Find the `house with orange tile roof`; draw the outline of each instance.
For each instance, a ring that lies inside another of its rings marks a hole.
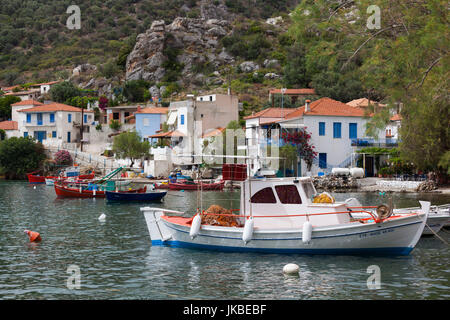
[[[295,109],[291,109],[289,113],[283,115],[279,114],[280,119],[270,124],[271,128],[283,131],[305,130],[311,135],[310,142],[314,147],[319,156],[314,161],[310,172],[307,172],[307,168],[304,161],[299,162],[298,167],[293,171],[305,175],[309,174],[316,175],[320,172],[325,173],[329,173],[333,167],[347,167],[355,164],[355,159],[354,155],[359,140],[370,139],[365,135],[366,128],[366,124],[370,116],[367,111],[363,108],[351,106],[342,102],[330,98],[324,97],[312,102],[307,100],[304,106]],[[250,132],[264,128],[264,119],[259,125],[255,124],[255,128],[251,128]],[[246,132],[247,138],[251,138],[252,133]],[[384,138],[382,131],[379,138]],[[367,172],[370,176],[375,172]]]
[[[2,140],[2,138],[4,138],[18,137],[19,132],[18,129],[18,125],[16,121],[13,121],[10,120],[6,121],[1,121],[0,124],[0,130],[2,130],[7,134],[5,135],[7,136],[3,137],[0,136],[0,140]]]
[[[83,140],[87,141],[92,127],[94,124],[94,112],[91,110],[83,110],[79,108],[59,103],[50,103],[48,104],[41,104],[17,110],[18,118],[18,128],[21,136],[32,136],[42,143],[45,140],[54,140],[69,143],[76,143],[81,141],[81,126],[83,126]]]

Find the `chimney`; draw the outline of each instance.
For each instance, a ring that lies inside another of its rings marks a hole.
[[[310,102],[311,102],[310,100],[306,100],[305,103],[305,112],[309,112],[310,110]]]

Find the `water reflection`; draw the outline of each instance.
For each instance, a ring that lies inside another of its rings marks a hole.
[[[53,188],[42,185],[33,188],[23,182],[0,182],[0,295],[1,299],[392,299],[449,299],[449,273],[450,254],[447,246],[434,237],[422,238],[410,256],[402,257],[317,256],[244,253],[225,253],[166,247],[152,247],[144,218],[140,210],[141,204],[109,203],[103,199],[56,199]],[[173,192],[173,196],[167,196],[163,203],[150,205],[193,213],[197,206],[197,192]],[[204,192],[204,208],[215,201],[226,208],[239,207],[239,191],[229,192]],[[403,206],[417,206],[417,198],[428,200],[433,204],[450,203],[449,195],[413,194],[397,194],[393,200]],[[81,273],[81,290],[70,290],[66,287],[67,277],[67,267],[72,264],[79,265]],[[367,290],[367,267],[374,264],[381,268],[381,290]],[[354,194],[334,194],[339,201],[354,196],[366,205],[374,205],[383,200],[376,194]],[[299,278],[284,277],[282,269],[288,263],[296,263],[300,268]],[[23,233],[24,228],[41,232],[42,243],[30,243]],[[450,240],[448,231],[439,233],[446,241]],[[102,223],[97,219],[104,212],[108,218]]]

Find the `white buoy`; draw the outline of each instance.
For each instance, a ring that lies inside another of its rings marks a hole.
[[[307,221],[303,224],[302,239],[303,243],[308,244],[311,240],[312,230],[312,226],[310,222],[308,221]]]
[[[250,218],[246,220],[243,232],[242,240],[243,240],[246,245],[252,239],[254,223],[253,224],[253,219],[251,216]]]
[[[105,221],[106,220],[106,216],[103,212],[99,217],[98,220],[101,221]]]
[[[287,275],[298,275],[299,273],[299,266],[296,264],[291,263],[286,265],[283,268],[283,273]]]
[[[34,186],[34,189],[36,189],[36,186]]]
[[[190,235],[191,239],[194,239],[198,234],[200,230],[201,226],[201,218],[199,214],[196,214],[193,219],[190,230]]]

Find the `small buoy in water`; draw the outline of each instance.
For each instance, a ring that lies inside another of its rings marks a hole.
[[[103,213],[99,216],[98,220],[101,221],[105,221],[106,217],[107,216]]]
[[[40,242],[41,240],[40,234],[38,232],[34,232],[29,230],[24,230],[24,233],[28,235],[29,237],[30,242]]]
[[[34,186],[34,189],[36,189],[36,186]]]
[[[298,275],[299,273],[299,266],[295,264],[290,263],[290,264],[285,265],[283,268],[283,273],[289,275]]]

